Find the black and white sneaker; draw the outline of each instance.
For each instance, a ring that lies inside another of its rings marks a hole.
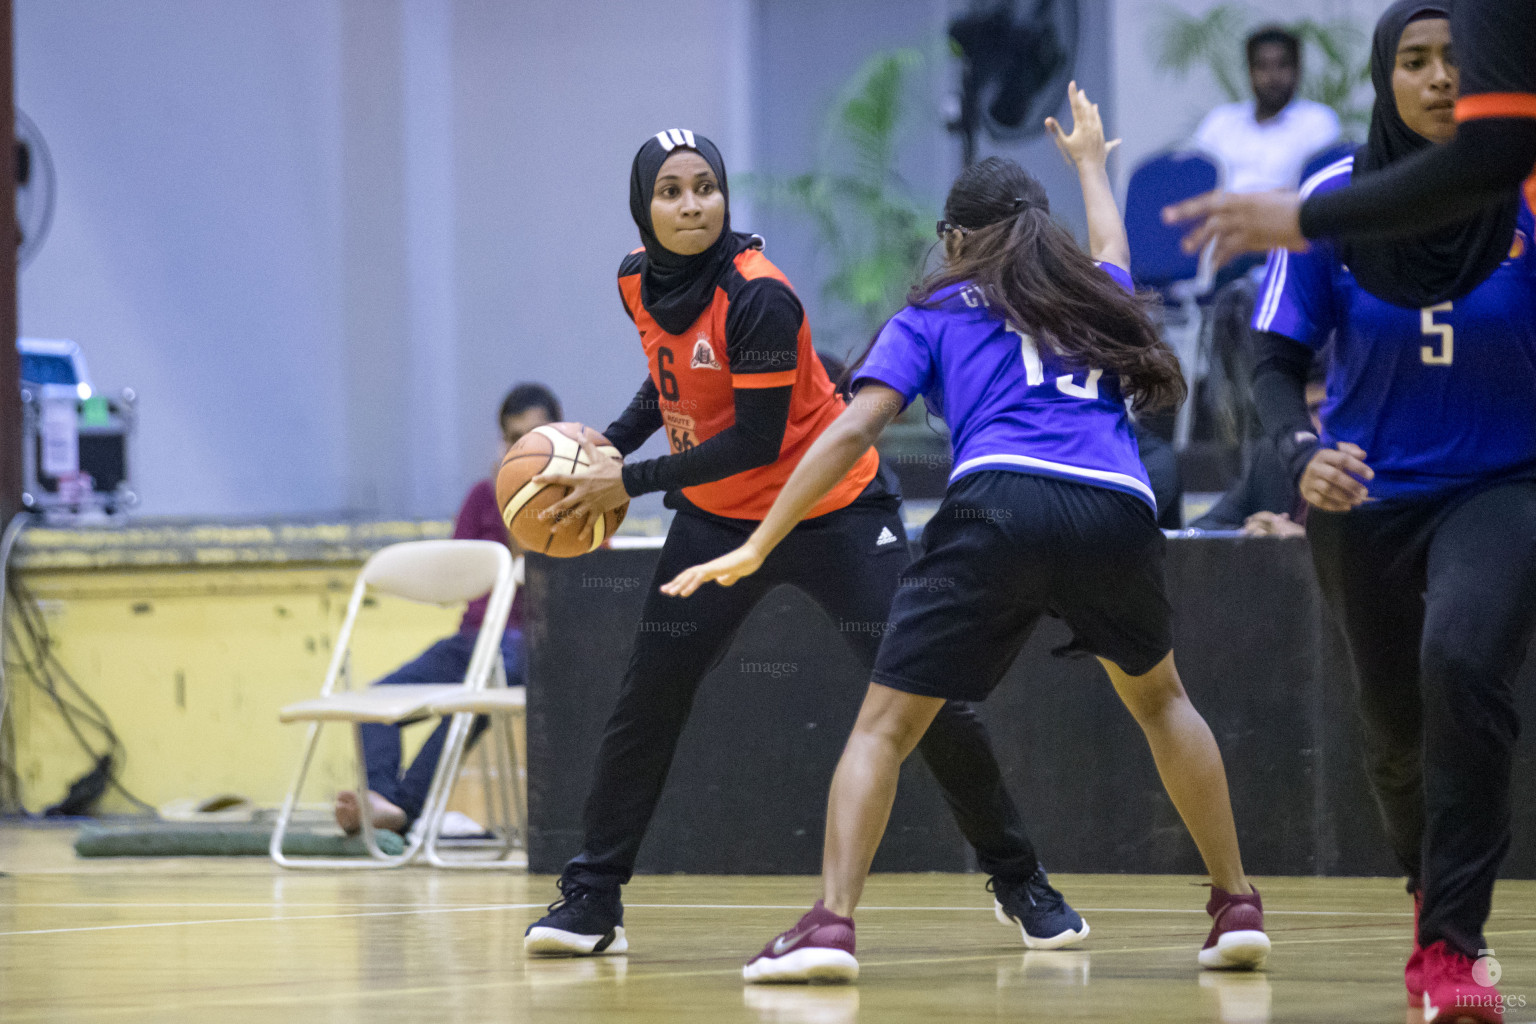
[[[542,956],[577,956],[612,955],[626,952],[628,947],[623,921],[623,910],[618,888],[600,889],[563,877],[558,884],[563,897],[550,905],[547,914],[527,928],[524,945],[526,954]]]
[[[1042,950],[1059,949],[1082,941],[1089,933],[1089,926],[1081,917],[1050,884],[1044,868],[1037,868],[1035,874],[1025,881],[1015,882],[993,877],[987,882],[987,889],[995,894],[995,916],[1001,924],[1020,927],[1024,944],[1030,949]]]

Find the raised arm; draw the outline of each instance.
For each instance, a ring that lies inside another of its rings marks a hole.
[[[1073,82],[1069,86],[1069,97],[1073,118],[1073,131],[1066,135],[1055,118],[1046,118],[1045,125],[1064,156],[1077,169],[1087,215],[1090,252],[1094,260],[1129,269],[1129,245],[1122,217],[1114,199],[1106,168],[1108,154],[1121,143],[1119,139],[1106,142],[1099,110]]]
[[[708,563],[691,567],[660,588],[664,593],[679,597],[691,596],[704,582],[715,581],[726,587],[757,570],[770,552],[851,469],[905,404],[902,395],[890,387],[871,382],[863,385],[845,410],[813,443],[780,492],[761,524],[740,547]]]

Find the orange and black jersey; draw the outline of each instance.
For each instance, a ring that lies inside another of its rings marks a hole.
[[[1508,196],[1513,187],[1526,181],[1527,195],[1536,198],[1536,190],[1528,181],[1536,167],[1536,0],[1459,0],[1451,5],[1451,33],[1459,67],[1458,133],[1454,140],[1341,189],[1308,198],[1300,210],[1300,228],[1308,238],[1340,236],[1410,236],[1459,221]]]
[[[672,454],[624,467],[624,485],[631,496],[656,491],[680,492],[691,505],[719,517],[761,520],[808,448],[844,407],[813,348],[805,312],[785,277],[756,247],[739,252],[715,289],[713,301],[686,331],[670,335],[646,311],[641,301],[642,249],[630,254],[619,270],[620,297],[639,331],[650,375],[627,410],[604,434],[626,456],[659,428],[665,431]],[[875,477],[879,457],[871,448],[808,515],[813,518],[849,505]]]

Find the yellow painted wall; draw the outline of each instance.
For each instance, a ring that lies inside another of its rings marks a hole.
[[[22,569],[22,578],[40,602],[60,661],[111,718],[127,753],[121,781],[139,796],[157,807],[172,799],[236,793],[268,806],[279,802],[292,781],[306,727],[277,722],[279,706],[317,695],[360,563],[297,567],[280,565],[91,569]],[[61,799],[69,783],[90,768],[90,762],[47,697],[22,672],[13,668],[6,680],[12,692],[18,766],[26,808],[35,812]],[[456,629],[460,611],[383,598],[362,611],[354,645],[356,686],[373,681]],[[328,725],[329,741],[323,746],[305,793],[306,803],[328,803],[338,788],[352,788],[351,736],[348,727]],[[123,796],[112,790],[98,807],[104,813],[132,810]],[[428,731],[425,725],[411,729],[418,744]]]

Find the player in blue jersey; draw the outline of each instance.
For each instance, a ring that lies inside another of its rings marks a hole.
[[[1511,687],[1536,625],[1536,234],[1531,211],[1523,206],[1502,244],[1506,257],[1481,284],[1454,300],[1410,307],[1392,304],[1363,287],[1351,267],[1392,267],[1399,291],[1435,294],[1436,282],[1458,272],[1465,244],[1460,226],[1415,241],[1315,245],[1308,253],[1274,252],[1253,321],[1262,350],[1254,386],[1262,420],[1286,449],[1309,509],[1307,529],[1323,594],[1346,632],[1357,678],[1368,771],[1394,852],[1414,893],[1417,930],[1404,984],[1429,1021],[1500,1021],[1496,989],[1477,983],[1476,960],[1487,946],[1483,933],[1498,869],[1510,843],[1510,789],[1513,748],[1519,725]],[[1374,37],[1372,71],[1377,94],[1367,146],[1307,181],[1303,193],[1324,196],[1451,138],[1457,83],[1446,5],[1432,0],[1400,0],[1383,15]],[[1307,365],[1332,335],[1321,437],[1314,436],[1300,398]]]
[[[919,392],[951,428],[955,463],[945,500],[924,532],[924,551],[905,578],[944,579],[952,585],[899,589],[864,703],[833,780],[827,817],[822,900],[791,930],[779,936],[743,970],[748,981],[850,980],[857,975],[852,916],[892,806],[899,770],[946,699],[981,700],[997,685],[1042,614],[1063,618],[1076,634],[1072,648],[1097,656],[1149,741],[1162,779],[1211,872],[1213,929],[1198,959],[1206,967],[1256,967],[1268,953],[1260,899],[1244,876],[1222,761],[1213,736],[1182,690],[1171,653],[1170,609],[1163,590],[1164,538],[1155,523],[1155,504],[1129,423],[1127,401],[1146,409],[1176,404],[1185,394],[1180,369],[1131,292],[1125,231],[1105,174],[1106,144],[1097,110],[1073,85],[1070,90],[1075,125],[1070,137],[1047,121],[1061,149],[1078,167],[1089,218],[1091,260],[1050,216],[1042,186],[1014,162],[991,157],[965,171],[950,190],[940,228],[946,260],[883,330],[853,375],[856,397],[807,454],[756,531],[734,552],[682,573],[662,590],[684,597],[710,579],[728,586],[756,571],[775,546]]]

